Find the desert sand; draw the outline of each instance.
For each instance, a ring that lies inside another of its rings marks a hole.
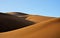
[[[0,27],[1,25],[0,30],[0,38],[60,38],[60,16],[59,18],[53,17],[44,16],[34,15],[27,14],[19,12],[10,12],[6,13],[0,13]]]

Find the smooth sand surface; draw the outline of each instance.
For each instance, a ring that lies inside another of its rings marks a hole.
[[[55,18],[55,17],[37,16],[37,15],[22,15],[23,17],[18,17],[18,15],[17,16],[15,16],[16,14],[14,15],[14,17],[20,19],[21,21],[19,21],[21,25],[27,24],[28,26],[25,27],[19,28],[15,30],[12,30],[12,31],[2,32],[2,33],[0,33],[0,38],[60,38],[60,18]],[[30,24],[30,22],[35,22],[33,24]],[[26,22],[28,19],[29,23],[28,22]],[[21,24],[22,21],[25,21]],[[13,18],[12,16],[11,18]],[[25,16],[26,18],[24,18]],[[20,18],[22,18],[21,20]],[[10,14],[11,15],[11,14]],[[13,14],[12,14],[13,15]],[[20,15],[19,15],[20,16]],[[24,19],[23,18],[24,18]],[[16,19],[15,20],[16,20]],[[18,22],[17,23],[18,23]],[[26,23],[25,22],[26,22]],[[18,25],[18,24],[17,25]]]

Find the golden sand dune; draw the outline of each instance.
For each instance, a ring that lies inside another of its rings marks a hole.
[[[32,21],[37,23],[45,20],[48,20],[55,17],[48,17],[35,15],[31,15],[23,13],[17,12],[8,12],[7,14],[13,15],[19,17],[27,17],[24,19]]]
[[[16,24],[20,26],[24,25],[25,27],[23,28],[23,27],[14,30],[10,30],[10,31],[2,32],[0,33],[0,38],[60,38],[60,18],[55,18],[55,17],[45,17],[45,16],[27,15],[27,17],[25,18],[24,17],[18,17],[18,16],[12,15],[10,14],[10,16],[8,14],[4,15],[2,18],[4,18],[7,19],[7,16],[8,16],[8,19],[10,21],[9,24],[12,24],[10,22],[12,22],[13,21],[13,24],[12,27],[15,27],[13,26],[15,24],[14,22],[17,22]],[[18,24],[18,21],[15,20],[17,20],[20,19],[21,21],[19,21],[20,24]],[[4,14],[0,14],[0,16]],[[9,26],[11,25],[5,24]],[[22,16],[25,16],[25,15],[22,15]],[[3,24],[5,23],[4,21]],[[23,23],[22,21],[24,21]],[[28,21],[27,23],[26,21]],[[27,26],[25,24],[27,24]],[[4,17],[4,16],[6,16]],[[2,22],[2,21],[0,20]],[[32,22],[30,23],[30,22]],[[20,16],[20,15],[19,16]],[[1,18],[1,17],[0,17]],[[5,17],[6,17],[6,18]],[[17,19],[16,19],[17,18]],[[24,19],[23,18],[24,18]],[[4,19],[3,19],[4,20]],[[6,20],[7,21],[7,20]],[[6,22],[7,23],[7,22]],[[22,23],[22,24],[21,24]],[[3,25],[4,26],[4,25]],[[2,29],[1,30],[2,30]]]

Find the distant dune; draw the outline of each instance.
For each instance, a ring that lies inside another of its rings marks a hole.
[[[10,12],[6,13],[0,13],[0,38],[60,38],[60,18],[52,17],[42,16],[36,15],[32,15],[19,12]]]

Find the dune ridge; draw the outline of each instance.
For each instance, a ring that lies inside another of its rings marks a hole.
[[[8,30],[13,30],[24,27],[35,23],[24,19],[20,17],[18,17],[11,15],[0,13],[0,29],[1,27],[0,32],[10,31]],[[28,23],[28,24],[27,25],[27,23]],[[17,26],[17,24],[18,24],[18,25]]]
[[[26,20],[28,20],[33,22],[35,23],[26,27],[17,29],[12,31],[1,33],[0,34],[0,38],[60,38],[60,18],[50,17],[41,16],[31,15],[27,15],[27,17],[26,18],[22,17],[23,18]],[[22,18],[17,16],[16,16],[18,18]],[[15,16],[14,14],[13,16]],[[24,16],[23,14],[22,16]],[[19,16],[20,16],[20,15],[19,14]],[[28,23],[27,22],[27,24],[28,24]]]

